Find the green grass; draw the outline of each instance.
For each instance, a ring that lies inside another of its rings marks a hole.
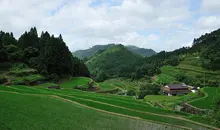
[[[24,76],[23,79],[27,81],[32,82],[42,80],[44,79],[44,77],[38,74],[36,74],[32,75]]]
[[[149,96],[145,96],[144,100],[149,101],[169,101],[176,100],[180,99],[180,96],[171,96],[157,95],[147,95]]]
[[[36,73],[36,70],[29,68],[24,68],[24,69],[10,70],[9,73],[10,75],[21,76],[29,74],[33,74]]]
[[[181,96],[169,96],[157,95],[153,95],[145,96],[144,101],[145,101],[149,102],[153,104],[158,103],[164,107],[168,109],[173,109],[176,105],[180,105],[184,103],[185,102],[200,98],[201,97],[197,94],[199,93],[189,93],[189,94]]]
[[[220,88],[214,87],[206,87],[205,89],[204,87],[205,97],[189,102],[190,104],[196,107],[203,109],[213,109],[215,106],[216,108],[215,104],[216,98],[215,98],[218,94],[220,98]]]
[[[26,81],[31,82],[40,81],[46,79],[44,77],[38,74],[30,74],[32,75],[22,76],[12,76],[10,82],[12,84],[24,84],[25,82]]]
[[[220,71],[212,71],[202,68],[202,63],[199,57],[190,55],[186,57],[185,58],[183,61],[181,61],[179,65],[175,67],[171,66],[165,66],[161,67],[161,74],[157,75],[156,81],[157,83],[168,84],[172,83],[172,82],[177,80],[176,78],[176,74],[180,73],[184,73],[186,76],[190,78],[201,77],[200,80],[205,81],[201,78],[205,78],[206,82],[213,80],[219,81],[220,79]]]
[[[59,83],[60,87],[63,88],[73,88],[77,86],[87,85],[91,80],[90,78],[84,77],[75,77],[71,79],[71,80]]]
[[[179,70],[172,66],[165,66],[161,67],[161,72],[157,77],[156,81],[157,83],[168,84],[174,81],[176,81],[176,77],[175,76],[179,71]]]
[[[125,90],[128,90],[133,88],[137,90],[141,87],[140,86],[146,83],[146,80],[142,81],[141,80],[137,81],[131,81],[130,79],[122,78],[119,78],[115,79],[109,79],[103,82],[106,84],[110,84],[115,86],[119,88],[121,88]]]
[[[107,129],[139,129],[150,128],[165,129],[166,127],[169,129],[177,129],[170,126],[160,125],[161,124],[150,123],[138,120],[107,114],[93,110],[73,104],[65,102],[45,96],[36,96],[17,94],[12,94],[4,92],[0,92],[0,112],[1,110],[0,117],[0,128],[5,130],[8,129],[20,129],[24,130],[37,129],[58,130],[67,129],[92,129],[96,130]]]
[[[175,112],[169,110],[157,108],[151,107],[150,105],[143,102],[138,102],[132,99],[130,99],[124,98],[119,96],[114,98],[113,97],[111,98],[110,96],[110,98],[102,94],[90,93],[85,92],[85,93],[79,91],[75,92],[76,91],[71,92],[67,90],[65,91],[55,90],[41,89],[37,89],[39,93],[39,90],[44,91],[44,94],[48,94],[65,95],[74,96],[79,98],[92,100],[95,101],[106,103],[113,105],[118,105],[116,106],[124,107],[141,111],[148,112],[153,112],[163,114],[179,115],[180,113],[179,114]],[[34,91],[33,88],[29,88],[22,86],[11,86],[13,89],[13,87],[21,89],[23,89],[25,92]],[[7,88],[9,87],[4,87]]]
[[[204,72],[208,74],[219,75],[220,73],[220,71],[213,71],[207,70],[203,68],[202,67],[202,60],[197,56],[198,57],[194,56],[189,56],[182,61],[181,62],[178,66],[178,68],[184,69],[187,70],[195,71],[199,73],[204,73]]]
[[[100,89],[101,91],[112,90],[117,88],[111,84],[105,83],[99,83]]]
[[[53,83],[45,83],[41,84],[33,86],[33,87],[37,87],[46,88],[53,86],[57,86],[57,84]]]
[[[70,90],[66,89],[60,90],[51,90],[49,89],[36,87],[36,88],[31,87],[19,86],[14,86],[8,87],[0,86],[0,90],[10,91],[29,94],[30,93],[35,94],[37,93],[47,95],[55,95],[60,96],[62,97],[94,108],[103,110],[111,112],[123,114],[138,117],[149,120],[172,124],[177,125],[184,126],[196,129],[204,129],[204,127],[202,127],[193,123],[179,119],[175,119],[167,117],[145,113],[143,112],[150,112],[163,115],[176,115],[173,117],[184,117],[189,118],[188,114],[177,113],[169,110],[156,108],[152,107],[145,103],[140,101],[137,101],[130,97],[102,94],[92,93],[76,90]],[[208,120],[207,123],[209,122]]]
[[[123,114],[131,116],[139,117],[143,119],[155,121],[167,123],[175,125],[184,126],[195,129],[205,129],[205,128],[194,124],[189,122],[178,119],[174,119],[166,117],[158,116],[144,113],[136,111],[128,110],[129,109],[124,109],[112,106],[111,106],[104,104],[94,102],[92,103],[89,101],[88,101],[74,97],[62,96],[61,97],[69,99],[73,101],[78,102],[82,104],[103,110],[109,111],[111,112]]]

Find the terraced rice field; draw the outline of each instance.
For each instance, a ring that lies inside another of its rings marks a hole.
[[[101,91],[113,90],[117,88],[114,86],[114,85],[106,83],[99,83],[99,84]]]
[[[217,94],[219,98],[220,96],[220,88],[214,87],[207,87],[203,90],[205,94],[205,96],[204,97],[194,100],[188,103],[198,108],[203,109],[212,109],[216,106],[215,105]]]
[[[59,84],[61,88],[71,88],[72,90],[73,87],[86,85],[92,80],[90,78],[82,77],[76,77],[72,78],[72,79],[68,81],[62,82]]]
[[[88,129],[92,130],[113,129],[139,130],[147,128],[152,129],[164,129],[168,128],[169,129],[176,130],[177,128],[167,125],[158,124],[130,118],[106,113],[84,107],[74,103],[67,102],[58,98],[44,95],[28,95],[19,93],[0,92],[0,112],[1,110],[0,117],[1,115],[0,122],[0,128],[3,130],[15,129],[26,130],[40,129],[51,130],[76,129]]]
[[[149,103],[156,104],[154,103],[159,104],[164,107],[170,109],[172,109],[176,106],[174,105],[183,104],[185,102],[191,101],[192,100],[197,99],[201,97],[202,96],[198,95],[198,93],[189,93],[189,94],[182,96],[172,96],[156,95],[151,95],[145,96],[144,101],[151,102]]]
[[[8,107],[4,109],[6,114],[10,107],[14,108],[12,104],[7,105],[8,104],[4,102],[9,102],[9,100],[20,102],[22,99],[16,98],[11,99],[7,94],[10,93],[9,95],[35,96],[39,96],[44,99],[50,97],[46,100],[56,100],[54,99],[49,99],[52,97],[60,100],[66,104],[66,108],[62,109],[62,106],[57,103],[53,103],[58,105],[54,106],[55,105],[47,106],[51,104],[45,103],[40,99],[39,103],[34,103],[38,99],[22,98],[29,101],[25,104],[29,104],[29,102],[33,102],[33,105],[37,105],[42,106],[43,110],[38,110],[41,111],[49,110],[44,113],[48,112],[51,115],[56,112],[65,115],[70,115],[65,118],[64,116],[59,116],[59,114],[51,120],[48,120],[48,116],[42,117],[40,115],[41,121],[37,123],[41,124],[46,119],[47,119],[46,123],[50,121],[49,125],[54,126],[50,128],[67,129],[74,126],[74,123],[77,122],[77,119],[71,120],[73,118],[79,117],[79,120],[85,120],[79,125],[75,125],[76,128],[81,129],[94,129],[100,129],[104,128],[115,129],[146,129],[150,128],[161,129],[165,129],[167,126],[171,129],[175,128],[180,129],[189,129],[189,128],[202,130],[203,129],[216,129],[218,128],[194,121],[188,119],[193,119],[191,115],[183,113],[179,113],[165,109],[161,109],[152,107],[148,104],[143,102],[137,101],[131,97],[103,94],[92,93],[76,90],[63,89],[61,90],[51,90],[44,88],[37,87],[15,86],[0,86],[0,90],[2,93],[6,93],[4,98],[3,96],[0,101],[0,105],[6,104]],[[12,128],[13,121],[11,121],[11,125],[7,125],[6,122],[10,121],[11,119],[6,120],[0,120],[4,127],[7,128],[7,127]],[[100,119],[95,119],[99,117],[99,114],[95,115],[90,118],[86,118],[86,114],[91,117],[90,112],[93,113],[93,110],[101,114]],[[22,109],[34,108],[36,107],[30,105],[27,106],[21,103]],[[81,118],[77,110],[74,110],[76,106],[80,107],[81,111],[79,112],[84,112]],[[24,124],[34,128],[38,126],[32,126],[30,121]],[[152,127],[145,125],[149,125],[149,122],[154,122]],[[109,125],[112,123],[118,124],[114,126]],[[106,116],[110,116],[111,117],[108,121]],[[62,124],[61,126],[57,126],[56,124]],[[74,116],[74,114],[78,114],[78,116]],[[97,124],[94,122],[98,122],[102,122]],[[133,122],[133,124],[129,124],[129,122]],[[73,125],[69,122],[74,122]],[[50,123],[55,121],[55,124]],[[135,127],[130,127],[134,124]],[[43,128],[43,125],[38,125]],[[74,109],[68,111],[67,109]],[[156,126],[160,124],[164,124],[159,126]],[[21,128],[23,126],[17,125]],[[122,122],[119,121],[123,118]],[[15,104],[19,106],[19,103]],[[69,114],[73,112],[73,115]],[[107,124],[109,120],[110,124]],[[10,111],[14,110],[9,109]],[[58,111],[62,110],[62,112]],[[104,120],[104,122],[101,121]],[[208,125],[208,119],[207,122]]]

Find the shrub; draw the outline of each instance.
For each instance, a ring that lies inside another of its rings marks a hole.
[[[8,79],[4,76],[0,76],[0,84],[2,84],[6,82],[7,80]]]
[[[135,89],[130,89],[127,91],[127,95],[130,96],[135,96],[136,94],[136,93]]]
[[[158,95],[161,88],[161,85],[155,83],[151,84],[148,83],[140,87],[140,89],[138,95],[139,98],[142,99],[147,95]]]
[[[49,79],[53,81],[54,82],[58,82],[59,80],[59,76],[57,74],[53,73],[54,74],[49,75]]]
[[[99,72],[95,78],[95,81],[100,82],[101,82],[105,81],[108,77],[104,72],[100,72],[100,74]]]
[[[0,65],[0,70],[7,70],[11,68],[11,63],[9,62],[1,62]]]
[[[218,81],[214,80],[209,80],[207,84],[205,85],[213,87],[218,87],[220,83]]]

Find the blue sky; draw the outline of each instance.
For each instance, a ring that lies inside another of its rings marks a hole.
[[[98,44],[119,43],[126,45],[134,45],[145,48],[152,48],[158,52],[162,50],[170,51],[185,46],[190,46],[194,38],[198,37],[205,33],[218,29],[220,26],[220,1],[214,0],[52,0],[22,0],[18,1],[12,0],[1,0],[0,3],[1,7],[0,12],[1,19],[0,24],[0,30],[11,32],[12,31],[17,38],[31,27],[36,26],[40,35],[41,31],[48,31],[56,35],[62,34],[63,38],[70,49],[73,51],[81,49],[86,49]]]

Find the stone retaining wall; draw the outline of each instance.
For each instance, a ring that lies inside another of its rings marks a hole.
[[[187,103],[184,103],[183,105],[183,109],[182,107],[181,111],[186,112],[192,114],[198,114],[199,115],[204,114],[208,114],[209,112],[209,110],[204,109],[200,109],[191,105]]]

